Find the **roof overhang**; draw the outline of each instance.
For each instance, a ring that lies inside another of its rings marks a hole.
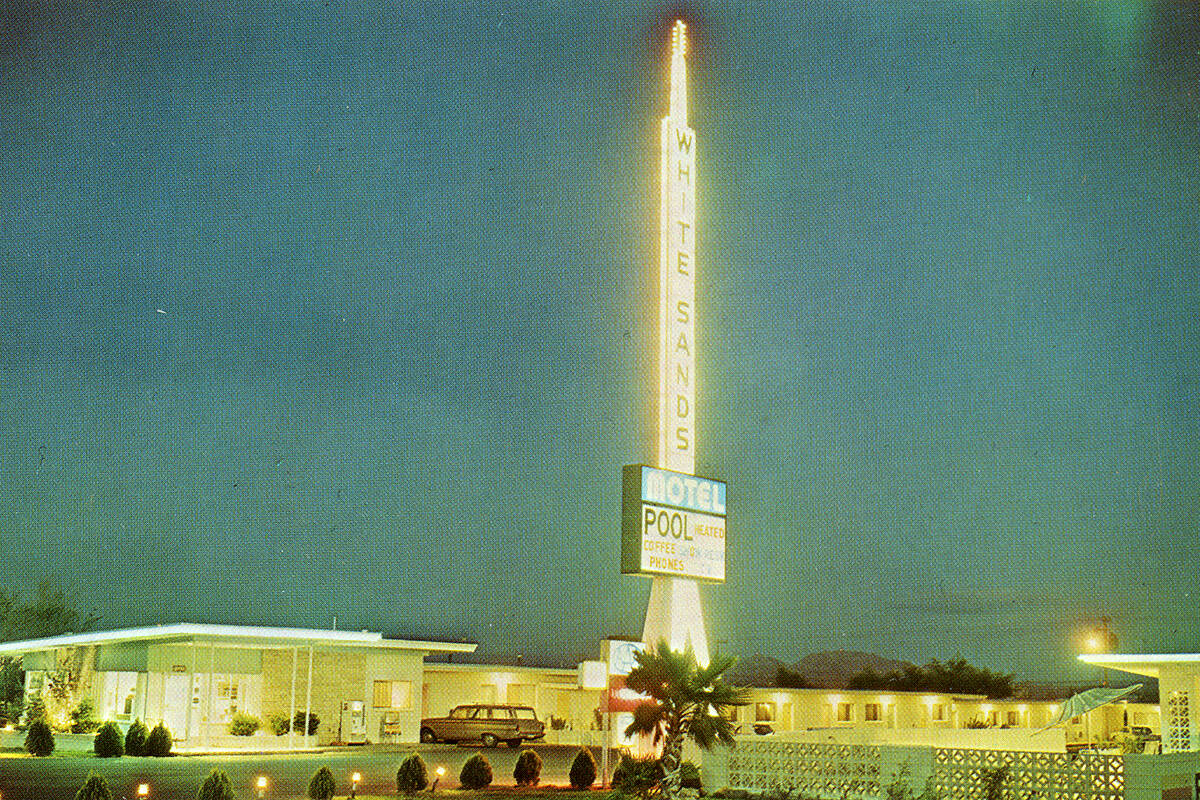
[[[1112,669],[1157,679],[1163,666],[1190,666],[1194,669],[1200,669],[1200,654],[1085,654],[1077,656],[1080,661],[1095,666]]]
[[[385,638],[377,632],[184,623],[72,634],[29,640],[0,643],[0,655],[26,653],[70,647],[139,642],[202,642],[228,646],[274,648],[302,646],[391,649],[435,653],[472,653],[478,645],[470,643],[442,642]]]

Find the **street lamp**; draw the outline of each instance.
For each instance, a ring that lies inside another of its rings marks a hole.
[[[1087,650],[1093,653],[1109,653],[1116,649],[1118,640],[1110,626],[1112,621],[1110,616],[1101,616],[1099,626],[1089,633],[1084,643]],[[1107,668],[1102,666],[1102,686],[1108,687]]]

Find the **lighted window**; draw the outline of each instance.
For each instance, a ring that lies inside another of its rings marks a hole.
[[[1006,714],[1006,724],[1011,727],[1019,725],[1019,712],[1015,711],[1008,711]]]
[[[837,720],[840,722],[849,722],[853,720],[852,703],[839,703],[837,709]]]
[[[771,702],[760,702],[756,704],[755,715],[756,713],[755,722],[773,722],[775,719],[775,704]]]
[[[990,726],[995,726],[999,725],[999,712],[994,710],[988,713],[987,721]]]
[[[933,721],[945,721],[945,707],[941,704],[936,704],[931,707],[931,713]]]
[[[881,711],[880,704],[876,703],[866,703],[864,707],[864,721],[879,721],[881,718]]]
[[[412,701],[411,682],[407,681],[374,681],[373,696],[373,708],[406,709],[411,708]]]

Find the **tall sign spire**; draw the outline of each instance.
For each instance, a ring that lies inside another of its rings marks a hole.
[[[696,357],[695,326],[695,303],[696,233],[695,222],[696,134],[688,125],[686,56],[688,48],[686,24],[677,20],[672,31],[669,114],[661,122],[660,298],[660,393],[658,457],[659,467],[694,474],[696,441],[695,372]]]
[[[669,114],[662,119],[660,143],[661,195],[660,217],[659,414],[657,457],[658,467],[691,476],[695,474],[696,431],[696,375],[695,304],[696,239],[695,217],[697,166],[695,133],[688,125],[687,62],[688,41],[686,24],[677,19],[671,34]],[[708,664],[709,656],[698,584],[688,577],[654,576],[642,640],[650,645],[665,639],[673,649],[681,650],[690,644],[700,664]],[[680,532],[679,551],[695,556],[697,549],[693,534]],[[720,580],[724,575],[724,522],[720,526]]]

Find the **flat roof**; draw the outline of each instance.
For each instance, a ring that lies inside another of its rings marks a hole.
[[[1193,665],[1200,666],[1200,654],[1083,654],[1078,656],[1078,660],[1091,665],[1108,668],[1148,677],[1159,678],[1161,665]]]
[[[174,623],[163,625],[69,634],[29,640],[0,643],[0,654],[33,652],[64,647],[97,645],[141,641],[202,641],[215,643],[225,640],[230,644],[245,646],[326,646],[359,647],[454,653],[472,653],[478,645],[470,643],[443,642],[386,638],[378,632],[188,623]]]

